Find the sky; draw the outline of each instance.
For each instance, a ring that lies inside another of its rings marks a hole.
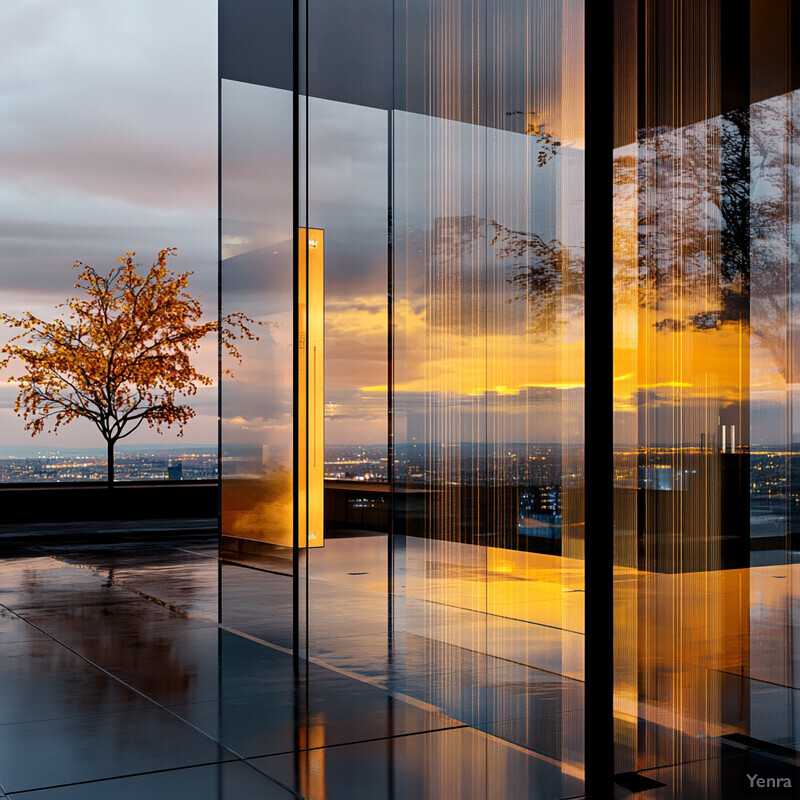
[[[27,309],[46,319],[54,314],[54,306],[75,294],[72,264],[78,259],[101,270],[111,268],[116,257],[132,250],[146,266],[164,246],[178,247],[174,269],[195,271],[190,288],[202,296],[210,317],[216,305],[217,259],[217,73],[216,0],[137,0],[136,4],[96,0],[3,0],[0,4],[0,291],[2,310],[16,315]],[[311,148],[312,226],[326,227],[326,274],[336,278],[327,287],[328,440],[332,442],[381,442],[385,435],[385,264],[385,118],[380,111],[314,100]],[[234,124],[228,134],[242,160],[239,178],[233,160],[226,170],[231,191],[226,208],[234,210],[236,191],[259,224],[286,215],[289,201],[275,193],[277,158],[287,165],[286,111],[276,89],[231,85],[226,102]],[[466,398],[495,390],[500,398],[511,392],[578,382],[579,377],[554,374],[526,354],[524,368],[509,358],[510,373],[494,385],[459,384],[471,375],[450,353],[447,370],[432,369],[436,376],[458,375],[447,386]],[[11,409],[17,389],[6,380],[0,373],[0,445],[79,446],[102,441],[89,423],[71,423],[57,437],[42,435],[33,441]],[[217,387],[201,388],[191,401],[198,417],[187,425],[183,442],[215,442]],[[266,420],[263,377],[257,378],[249,395],[242,394],[240,412],[257,427],[290,426],[290,406]],[[410,155],[398,168],[413,189],[415,176],[425,175],[426,140],[403,140],[415,130],[400,127],[397,153]],[[754,441],[767,440],[774,425],[774,413],[754,413]],[[214,376],[216,348],[211,336],[196,359],[201,372]],[[405,205],[422,216],[396,220],[410,231],[423,227],[431,208],[410,201]],[[505,195],[529,191],[510,184],[520,154],[507,146]],[[161,436],[143,427],[128,443],[176,441],[174,429]],[[465,214],[472,206],[453,191],[455,208],[436,207],[436,216]],[[551,441],[560,430],[557,415],[548,423],[544,414],[539,438]],[[396,387],[409,393],[408,405],[421,405],[419,380]],[[785,398],[766,393],[760,407],[784,409]],[[270,231],[270,241],[288,241],[291,231]],[[502,218],[511,227],[529,228],[525,219]],[[250,423],[240,433],[247,441],[256,433]],[[264,333],[280,345],[281,328]],[[542,211],[523,203],[518,207],[537,216]],[[470,341],[457,344],[468,357]],[[578,353],[568,363],[581,363]]]
[[[141,0],[135,4],[110,3],[106,0],[9,0],[0,6],[0,40],[5,68],[0,72],[0,288],[4,310],[15,315],[27,309],[44,318],[52,317],[55,305],[74,294],[72,264],[77,259],[103,270],[113,266],[115,258],[132,249],[146,266],[161,247],[177,246],[176,270],[194,269],[193,292],[203,294],[208,309],[215,307],[217,243],[217,83],[216,0]],[[334,442],[385,442],[385,270],[386,122],[383,111],[355,108],[315,100],[311,149],[313,194],[321,199],[311,222],[328,228],[326,270],[340,291],[327,291],[327,348],[328,440]],[[90,424],[72,423],[55,436],[41,435],[33,441],[11,409],[17,389],[0,383],[0,445],[83,446],[98,436]],[[251,135],[258,155],[264,156],[264,131],[286,119],[259,95],[276,91],[247,86],[228,90],[241,92],[243,117],[227,133]],[[274,160],[247,157],[243,171],[247,206],[257,206],[259,223],[275,218],[273,190],[266,210],[253,200],[275,184]],[[208,387],[191,400],[199,416],[187,426],[184,442],[213,442],[216,438],[216,387]],[[288,425],[287,413],[265,420],[263,379],[241,401],[248,424],[240,434],[250,440],[255,428]],[[215,347],[209,340],[197,360],[202,372],[215,374]],[[176,440],[171,431],[162,437],[143,427],[128,443]],[[244,379],[259,359],[252,359],[237,373]],[[246,142],[234,142],[234,150],[252,156]],[[227,166],[229,185],[236,186],[234,165]],[[267,121],[252,116],[258,108],[271,115]],[[264,332],[264,338],[280,337],[281,329]],[[412,228],[426,222],[423,218],[406,221]],[[234,109],[237,99],[230,95],[227,108]],[[272,141],[267,156],[280,152]]]
[[[24,310],[52,318],[54,305],[75,294],[72,264],[78,259],[103,271],[112,267],[116,257],[135,250],[136,261],[148,266],[162,247],[178,247],[173,269],[195,271],[189,287],[193,294],[203,294],[209,318],[215,314],[217,271],[217,0],[136,0],[135,4],[97,0],[4,0],[0,5],[0,294],[4,311],[17,315]],[[90,424],[71,423],[55,437],[40,435],[33,441],[11,409],[17,390],[0,378],[0,445],[86,445],[97,434]],[[201,389],[192,401],[198,416],[186,427],[184,442],[216,441],[216,388]],[[211,336],[197,358],[198,369],[214,376],[216,345]],[[160,437],[145,427],[127,442],[167,442],[176,438],[172,432]]]

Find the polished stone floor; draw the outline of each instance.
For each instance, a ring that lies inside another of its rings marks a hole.
[[[271,629],[272,647],[259,640],[264,621],[281,617],[276,606],[291,603],[281,573],[225,563],[223,585],[232,611],[223,627],[218,624],[219,561],[214,526],[199,521],[181,526],[43,526],[24,531],[0,528],[0,668],[0,797],[64,800],[153,799],[241,800],[297,797],[312,800],[553,800],[582,797],[581,775],[547,752],[563,752],[568,725],[560,716],[583,716],[578,706],[566,705],[572,681],[502,665],[487,676],[466,647],[413,635],[404,638],[402,684],[386,668],[384,642],[370,624],[386,613],[353,588],[322,596],[324,579],[314,588],[329,613],[315,637],[313,661],[294,662],[283,646],[291,643],[290,632]],[[794,798],[800,782],[795,754],[787,748],[763,749],[756,740],[712,741],[707,758],[643,772],[653,784],[616,788],[615,798]],[[502,729],[480,716],[492,691],[506,701],[516,691],[526,712],[503,720]],[[751,786],[748,775],[792,780],[792,789]],[[404,621],[413,628],[413,607]]]
[[[315,663],[294,661],[286,652],[217,625],[218,560],[215,535],[198,523],[199,530],[149,530],[132,526],[121,532],[72,526],[59,532],[45,526],[26,537],[19,531],[0,529],[4,558],[0,566],[0,797],[63,800],[190,798],[204,800],[305,797],[315,800],[426,800],[496,800],[530,796],[552,798],[580,796],[581,781],[564,774],[558,764],[473,728],[431,706]],[[247,593],[254,570],[227,566],[226,587]]]

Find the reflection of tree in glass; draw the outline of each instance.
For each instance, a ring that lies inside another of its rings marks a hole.
[[[775,97],[751,107],[749,138],[750,145],[749,202],[749,217],[741,221],[747,223],[748,245],[750,323],[752,331],[767,351],[782,377],[788,381],[797,381],[797,361],[800,351],[791,341],[796,338],[796,304],[797,266],[800,262],[800,243],[794,227],[795,207],[798,187],[797,101],[793,94]]]
[[[92,422],[107,442],[109,487],[113,486],[115,442],[130,435],[145,422],[161,434],[162,428],[177,425],[182,436],[185,424],[196,415],[192,406],[176,403],[176,397],[196,395],[198,385],[210,385],[213,379],[196,371],[190,357],[207,334],[220,331],[223,344],[232,356],[242,361],[234,340],[241,338],[257,339],[247,326],[254,321],[240,313],[229,314],[220,321],[201,322],[201,302],[185,292],[190,272],[175,274],[166,267],[167,256],[176,255],[174,247],[160,251],[156,262],[144,276],[138,273],[130,252],[105,276],[78,261],[73,268],[81,270],[75,287],[84,290],[86,298],[72,298],[60,306],[69,308],[69,317],[47,322],[26,311],[21,318],[0,313],[0,321],[22,331],[1,348],[0,368],[16,359],[24,365],[25,373],[9,378],[20,386],[14,409],[34,436],[81,418]]]
[[[731,111],[714,119],[677,129],[661,128],[640,133],[637,155],[633,162],[620,160],[617,165],[616,183],[634,182],[637,187],[639,288],[641,305],[655,309],[664,308],[665,315],[654,324],[665,330],[710,330],[728,322],[742,323],[745,319],[750,276],[749,248],[751,203],[750,192],[750,136],[749,109]],[[684,296],[703,300],[703,308],[687,308],[685,316],[675,317],[669,303],[674,291],[684,292]]]
[[[510,276],[507,280],[517,288],[515,299],[524,299],[533,309],[531,325],[532,332],[541,335],[551,333],[559,322],[566,302],[573,298],[582,296],[584,280],[583,257],[556,239],[546,241],[538,234],[513,230],[494,220],[490,223],[495,231],[491,244],[497,248],[497,255],[500,259],[507,260]]]
[[[640,306],[658,312],[653,324],[662,331],[713,330],[728,322],[746,322],[750,279],[750,241],[752,220],[772,217],[777,210],[767,202],[755,202],[751,196],[750,111],[735,110],[709,121],[677,129],[666,128],[641,132],[635,155],[621,154],[615,159],[614,174],[617,213],[625,215],[632,201],[639,219],[615,219],[615,225],[628,229],[632,221],[636,235],[615,237],[615,253],[624,263],[627,254],[638,262],[638,288],[636,273],[618,269],[615,275],[615,293],[618,299],[632,289],[637,292]],[[533,232],[515,231],[493,220],[498,257],[510,260],[511,282],[519,289],[518,298],[527,300],[533,310],[533,327],[539,334],[552,329],[559,318],[566,298],[583,294],[583,255],[556,239],[548,241]],[[676,292],[694,300],[682,306],[683,316],[674,315]],[[626,198],[624,187],[631,186],[634,194]],[[632,245],[631,253],[620,251]]]
[[[555,157],[561,144],[554,134],[545,131],[541,122],[534,122],[541,113],[537,111],[526,112],[519,110],[505,112],[505,116],[511,118],[519,118],[525,120],[524,127],[525,134],[536,137],[535,140],[538,147],[536,158],[537,166],[542,167]]]
[[[722,116],[720,124],[720,190],[715,200],[718,204],[723,222],[721,229],[721,272],[723,281],[729,286],[736,286],[735,295],[740,296],[748,290],[750,278],[750,218],[752,207],[750,191],[751,177],[751,143],[750,108],[731,110]],[[735,296],[727,299],[725,306],[732,302],[736,311],[740,310],[739,303]]]
[[[615,183],[636,185],[638,207],[638,252],[640,305],[663,312],[654,324],[662,330],[713,330],[728,324],[744,326],[766,347],[779,371],[786,377],[786,336],[791,324],[791,267],[800,257],[797,238],[791,234],[791,199],[796,181],[790,151],[794,146],[791,97],[780,96],[743,109],[734,109],[707,121],[675,130],[661,129],[640,136],[636,159],[617,159]],[[682,316],[670,300],[678,292],[693,301],[684,305]]]

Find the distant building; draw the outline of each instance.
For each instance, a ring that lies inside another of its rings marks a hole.
[[[181,460],[170,460],[167,470],[169,480],[182,480],[183,465]]]

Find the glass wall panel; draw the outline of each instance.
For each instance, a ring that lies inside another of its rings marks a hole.
[[[740,218],[747,189],[740,184],[746,150],[738,108],[722,114],[719,79],[722,56],[719,7],[711,5],[646,4],[638,9],[648,20],[647,35],[638,41],[641,70],[636,142],[625,142],[616,152],[617,246],[617,376],[618,610],[627,610],[618,626],[618,765],[632,769],[713,756],[725,724],[737,726],[744,711],[725,674],[740,672],[747,641],[747,574],[741,570],[746,552],[746,480],[748,441],[747,290]]]
[[[223,385],[223,618],[228,625],[284,649],[295,648],[299,789],[313,797],[333,793],[330,745],[373,739],[382,760],[414,753],[408,773],[381,762],[374,773],[390,796],[580,796],[588,746],[584,731],[585,641],[584,473],[587,411],[584,310],[605,300],[584,295],[585,227],[597,197],[584,197],[584,0],[310,0],[299,5],[296,91],[276,88],[223,81],[223,312],[242,311],[264,323]],[[725,796],[735,748],[760,747],[776,756],[799,747],[795,569],[800,492],[794,412],[798,371],[796,184],[800,114],[790,0],[613,0],[615,79],[613,89],[613,253],[607,253],[614,329],[613,518],[615,773],[647,770],[677,797]],[[315,422],[305,400],[324,395],[324,493],[307,483],[318,450],[303,448]],[[323,322],[324,388],[302,351],[314,349],[305,315]],[[324,315],[311,313],[304,276],[314,262],[324,273]],[[324,535],[305,541],[306,512],[324,501]],[[426,741],[405,735],[454,727]],[[333,685],[346,701],[329,703]]]
[[[583,368],[582,282],[583,256],[583,88],[582,3],[417,3],[408,4],[398,17],[398,29],[428,62],[425,68],[407,54],[403,60],[406,112],[394,113],[394,505],[394,685],[468,723],[556,760],[565,774],[580,775],[582,768],[583,589],[581,503]]]
[[[325,477],[325,547],[308,552],[305,590],[309,607],[306,655],[366,677],[386,673],[389,490],[388,485],[388,183],[389,155],[388,116],[387,110],[311,97],[308,101],[307,199],[306,212],[309,224],[325,231]],[[310,8],[310,29],[313,33],[324,19],[317,19]],[[317,84],[312,72],[309,89],[313,92]]]
[[[222,246],[221,255],[222,313],[241,312],[262,324],[254,329],[259,339],[241,341],[242,364],[224,358],[223,366],[221,426],[222,470],[221,474],[223,559],[259,568],[259,572],[232,571],[230,579],[222,581],[222,619],[225,624],[289,647],[293,638],[293,441],[294,347],[292,117],[292,92],[228,80],[222,82]]]
[[[798,91],[791,91],[750,106],[750,151],[751,155],[750,216],[751,239],[750,374],[752,401],[750,491],[750,657],[746,692],[749,702],[749,733],[755,738],[794,748],[800,743],[800,716],[796,709],[800,689],[797,646],[793,637],[797,611],[796,533],[798,516],[797,434],[794,430],[797,372],[797,323],[798,247],[796,226],[797,160]]]
[[[754,746],[797,746],[792,532],[796,516],[794,401],[796,235],[794,219],[796,99],[792,89],[790,4],[617,2],[616,148],[614,161],[615,401],[615,682],[616,770],[622,772],[697,762],[702,768],[649,773],[691,795],[721,796],[732,767],[721,760],[731,742],[751,741]]]
[[[783,1],[753,8],[751,15],[749,88],[751,97],[746,129],[750,172],[749,187],[750,342],[749,347],[751,402],[749,613],[750,636],[749,663],[744,671],[743,693],[748,709],[748,736],[795,750],[800,743],[800,671],[795,633],[798,616],[797,529],[799,501],[796,418],[798,369],[798,213],[797,200],[799,184],[797,130],[800,123],[797,70],[796,8]]]

